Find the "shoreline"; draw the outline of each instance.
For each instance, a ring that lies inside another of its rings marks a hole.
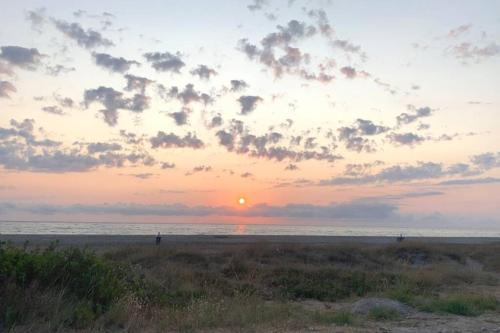
[[[353,244],[397,244],[396,237],[386,236],[308,236],[286,235],[162,235],[162,245],[175,244],[179,245],[192,244],[252,244],[256,243],[318,245]],[[155,235],[79,235],[57,234],[0,234],[0,241],[19,245],[23,244],[27,241],[31,245],[47,245],[57,240],[59,245],[66,246],[95,246],[99,247],[115,245],[145,245],[150,244],[154,245],[155,239]],[[439,244],[500,244],[500,237],[406,237],[404,242],[413,242]]]

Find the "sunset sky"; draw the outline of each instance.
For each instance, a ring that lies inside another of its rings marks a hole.
[[[500,228],[500,1],[301,1],[297,0],[193,1],[18,1],[4,2],[0,15],[0,220],[266,223],[399,226],[430,228]]]

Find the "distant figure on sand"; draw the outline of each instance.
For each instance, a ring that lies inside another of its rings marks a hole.
[[[397,242],[402,242],[405,238],[401,233],[397,238]]]
[[[156,245],[160,245],[161,240],[161,236],[159,231],[156,237]]]

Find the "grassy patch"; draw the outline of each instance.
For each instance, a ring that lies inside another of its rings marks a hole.
[[[383,321],[396,320],[400,318],[400,314],[394,309],[388,307],[382,306],[377,306],[370,310],[369,317],[374,320],[379,321]]]
[[[358,318],[345,311],[324,311],[312,312],[294,304],[296,300],[309,299],[329,302],[368,295],[384,295],[422,310],[471,316],[500,309],[499,303],[494,298],[475,295],[458,295],[435,297],[452,287],[459,291],[461,286],[498,285],[498,279],[492,272],[498,265],[498,246],[445,246],[408,243],[389,245],[343,246],[268,244],[228,244],[222,245],[202,244],[188,245],[168,244],[160,247],[140,245],[116,248],[98,255],[88,250],[48,248],[41,250],[0,245],[0,330],[18,329],[22,331],[24,327],[40,331],[67,331],[72,329],[92,331],[178,331],[187,332],[221,328],[233,331],[285,331],[291,329],[299,330],[312,324],[332,325],[352,325]],[[394,320],[399,316],[392,311],[381,307],[369,315],[375,320]],[[470,258],[484,267],[484,272],[469,268]]]
[[[273,271],[270,277],[270,286],[279,290],[284,297],[294,299],[314,299],[322,301],[334,301],[352,296],[353,295],[361,296],[365,295],[369,292],[380,291],[385,289],[396,281],[396,276],[390,273],[376,272],[369,273],[364,271],[352,270],[325,269],[303,270],[288,268],[284,268]]]
[[[494,311],[499,308],[499,304],[495,297],[475,295],[454,295],[441,298],[437,298],[424,300],[420,299],[416,306],[421,310],[429,312],[438,312],[466,316],[477,316],[489,311]]]

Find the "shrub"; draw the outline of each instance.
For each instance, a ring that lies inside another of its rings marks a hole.
[[[74,302],[79,304],[74,309],[71,318],[67,318],[68,322],[77,327],[82,327],[89,324],[99,315],[105,312],[112,303],[124,295],[127,289],[125,271],[116,265],[109,264],[91,252],[77,249],[68,249],[57,252],[52,246],[43,251],[29,251],[12,247],[0,246],[0,297],[6,301],[0,303],[0,316],[4,318],[3,322],[9,327],[24,320],[32,313],[36,314],[40,306],[36,304],[44,293],[60,289],[69,303]]]
[[[394,274],[379,272],[371,272],[352,270],[339,270],[331,268],[325,269],[308,270],[290,269],[281,269],[275,270],[270,278],[270,282],[271,286],[280,290],[283,296],[294,299],[309,298],[324,301],[333,301],[349,297],[353,295],[362,296],[369,292],[386,290],[390,285],[394,285],[397,279]]]
[[[421,310],[429,312],[439,312],[448,313],[465,316],[477,316],[487,311],[495,311],[499,306],[498,302],[495,298],[490,296],[468,295],[452,295],[442,299],[437,298],[429,300],[420,300],[418,306]]]

